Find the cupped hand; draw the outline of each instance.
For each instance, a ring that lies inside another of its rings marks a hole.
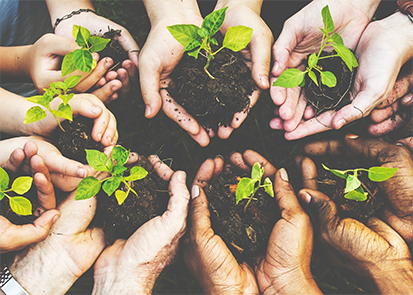
[[[189,199],[189,193],[185,184],[186,178],[186,174],[182,171],[174,172],[156,156],[150,156],[149,160],[160,177],[169,182],[169,188],[170,198],[167,210],[162,216],[158,216],[152,219],[139,228],[128,240],[119,239],[111,246],[107,247],[96,262],[94,276],[95,282],[93,294],[130,294],[134,293],[145,294],[152,294],[152,289],[156,279],[165,267],[174,261],[176,255],[178,250],[179,241],[186,229],[186,221]]]
[[[0,215],[0,253],[19,250],[24,248],[31,244],[44,240],[47,236],[51,227],[60,216],[59,211],[55,210],[56,204],[55,195],[48,168],[42,158],[37,153],[38,149],[35,143],[28,141],[22,148],[18,148],[14,150],[3,167],[12,171],[18,174],[21,170],[26,171],[22,166],[26,166],[28,170],[33,176],[33,182],[37,190],[39,204],[39,208],[33,208],[33,214],[38,217],[32,224],[18,225],[12,224],[9,220]]]

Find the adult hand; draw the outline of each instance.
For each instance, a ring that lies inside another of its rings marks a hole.
[[[370,23],[363,33],[356,50],[356,56],[359,62],[359,66],[355,80],[354,87],[352,93],[351,103],[337,111],[328,111],[323,113],[317,117],[303,122],[294,130],[285,134],[285,138],[289,140],[298,139],[313,134],[325,131],[332,128],[339,129],[344,125],[348,123],[368,115],[374,108],[388,97],[392,90],[400,69],[413,55],[411,48],[413,48],[413,41],[409,37],[413,28],[412,22],[402,13],[398,12],[382,20]],[[380,59],[380,64],[373,62]]]
[[[0,215],[0,253],[20,250],[31,244],[44,240],[47,236],[51,227],[60,216],[59,211],[55,210],[56,202],[53,186],[50,179],[50,175],[48,169],[43,160],[37,153],[37,147],[35,143],[28,141],[23,148],[19,148],[14,150],[3,167],[17,173],[25,166],[29,169],[29,171],[33,176],[34,185],[36,185],[39,204],[39,208],[33,208],[33,214],[38,217],[32,224],[18,225],[12,224],[9,220]]]
[[[169,186],[170,198],[167,211],[161,216],[155,217],[143,225],[127,240],[118,239],[112,246],[107,247],[96,262],[94,276],[95,286],[94,284],[93,294],[130,294],[134,293],[145,294],[152,294],[152,289],[156,279],[165,267],[173,261],[177,253],[179,241],[186,229],[186,221],[189,199],[189,193],[186,187],[186,174],[182,171],[173,172],[168,166],[161,162],[157,156],[150,156],[149,159],[160,177],[166,181],[170,181]]]
[[[287,173],[285,169],[281,169],[276,173],[274,185],[275,197],[278,203],[281,213],[281,218],[276,223],[272,231],[269,241],[265,257],[258,265],[256,272],[257,280],[262,294],[322,294],[314,280],[310,269],[310,265],[313,245],[313,229],[309,217],[305,212],[299,203],[292,187],[289,183]]]

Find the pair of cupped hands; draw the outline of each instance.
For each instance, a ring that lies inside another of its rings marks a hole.
[[[156,156],[148,157],[160,177],[169,182],[170,198],[167,211],[143,225],[127,240],[117,240],[113,245],[106,248],[101,229],[88,227],[95,213],[97,198],[81,201],[74,201],[74,191],[54,210],[53,195],[45,166],[33,150],[32,144],[27,144],[23,150],[17,150],[5,167],[15,170],[19,166],[34,172],[35,183],[39,191],[39,199],[44,212],[33,225],[24,225],[21,229],[43,232],[37,243],[18,253],[10,267],[14,276],[29,293],[50,292],[56,294],[63,293],[95,262],[95,278],[94,293],[130,292],[138,290],[143,294],[149,294],[156,279],[165,266],[174,260],[178,252],[178,245],[186,230],[188,213],[189,230],[182,243],[184,259],[188,268],[207,293],[273,294],[277,292],[300,294],[321,293],[311,275],[310,264],[313,246],[313,236],[326,250],[326,255],[335,266],[348,268],[360,275],[370,278],[376,289],[382,293],[400,291],[403,286],[411,286],[413,269],[410,252],[406,243],[411,244],[413,237],[413,205],[411,201],[413,170],[412,156],[406,148],[371,139],[363,139],[349,134],[343,141],[320,142],[306,145],[304,153],[309,156],[345,154],[364,157],[381,166],[399,168],[394,176],[380,185],[387,197],[387,204],[378,217],[372,217],[364,224],[353,219],[338,217],[336,205],[325,195],[317,190],[315,164],[307,157],[296,158],[302,172],[304,188],[296,195],[288,180],[286,169],[277,169],[262,156],[250,150],[231,155],[231,164],[247,170],[257,161],[265,167],[265,177],[275,177],[274,185],[275,197],[281,211],[281,217],[274,226],[265,256],[257,260],[257,265],[238,264],[221,238],[213,233],[209,217],[208,203],[203,188],[212,178],[220,174],[224,168],[223,158],[208,159],[200,167],[194,179],[191,191],[192,199],[186,185],[186,174],[181,171],[174,172]],[[48,223],[40,222],[47,214],[60,219]],[[130,163],[135,162],[139,156],[131,152]],[[28,243],[17,246],[22,249]]]

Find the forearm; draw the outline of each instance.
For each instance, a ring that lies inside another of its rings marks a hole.
[[[177,1],[173,0],[156,1],[150,0],[143,0],[146,10],[152,26],[158,23],[162,22],[169,25],[177,24],[179,23],[173,23],[177,20],[184,20],[188,23],[193,23],[198,19],[195,17],[200,15],[199,7],[196,0]]]
[[[27,54],[30,54],[30,49],[33,45],[28,45],[26,46],[4,47],[0,47],[0,60],[2,80],[4,82],[31,82],[31,78],[29,72],[27,68],[27,64],[28,64],[26,60]]]
[[[387,271],[381,275],[373,275],[373,281],[377,288],[377,291],[381,294],[411,294],[413,287],[413,268],[411,263],[404,268],[400,268],[396,270]]]
[[[72,13],[70,12],[75,11],[82,8],[83,9],[93,9],[94,11],[94,7],[91,0],[46,0],[46,2],[49,12],[51,18],[51,22],[53,26],[57,18],[61,18],[66,15]],[[77,16],[72,16],[75,17]]]
[[[260,15],[263,2],[263,0],[218,0],[215,9],[220,9],[228,6],[229,8],[232,6],[238,6],[243,5],[247,6],[252,10],[259,15]]]

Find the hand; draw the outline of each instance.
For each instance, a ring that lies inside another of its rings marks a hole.
[[[313,245],[313,229],[309,217],[302,208],[295,195],[294,190],[288,181],[288,176],[285,169],[281,169],[276,173],[274,185],[275,197],[281,210],[281,219],[278,220],[273,229],[270,237],[265,258],[259,263],[256,272],[258,283],[262,294],[322,294],[315,282],[310,269],[310,265]]]
[[[37,153],[37,147],[35,143],[29,141],[24,145],[23,149],[19,148],[14,150],[3,167],[12,171],[18,173],[22,166],[26,166],[33,177],[34,184],[37,189],[38,199],[40,207],[33,209],[33,214],[38,217],[32,224],[18,225],[13,224],[3,216],[0,216],[0,253],[20,250],[31,244],[44,240],[47,236],[51,227],[57,220],[60,216],[59,211],[55,210],[56,202],[53,186],[50,180],[50,174],[42,158]]]
[[[168,166],[161,162],[157,156],[150,156],[149,159],[160,177],[169,182],[170,198],[167,211],[161,216],[156,217],[147,222],[141,227],[126,241],[121,239],[117,240],[112,246],[107,247],[96,262],[94,276],[95,286],[94,284],[93,294],[130,294],[134,293],[145,294],[152,294],[152,289],[156,279],[165,267],[173,261],[177,253],[179,241],[186,229],[186,220],[189,198],[189,193],[186,187],[186,174],[181,171],[173,172]]]
[[[396,13],[391,16],[380,21],[371,22],[363,33],[356,50],[356,56],[359,62],[359,66],[355,80],[354,87],[352,93],[352,103],[342,108],[338,111],[328,111],[323,113],[316,118],[311,119],[302,123],[294,130],[285,134],[285,138],[289,140],[298,139],[313,134],[328,130],[332,128],[339,129],[344,125],[348,123],[368,115],[374,108],[388,97],[392,90],[401,66],[413,56],[411,49],[413,46],[413,42],[405,36],[410,36],[413,26],[412,22],[401,13]],[[379,64],[372,61],[374,60],[380,60]],[[405,42],[396,41],[406,39]],[[394,46],[391,44],[397,44],[398,46]]]

